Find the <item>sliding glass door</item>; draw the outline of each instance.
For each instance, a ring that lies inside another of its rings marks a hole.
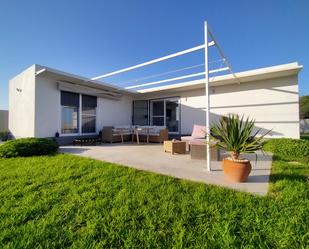
[[[180,129],[180,109],[179,98],[166,98],[168,99],[151,100],[150,103],[150,125],[159,126],[166,126],[168,129],[170,133],[179,133]]]
[[[164,100],[152,100],[151,103],[151,109],[150,107],[151,113],[151,117],[150,121],[151,125],[158,126],[164,126],[165,124],[164,118],[165,116],[165,111],[164,107],[165,105]]]
[[[174,133],[178,133],[179,131],[180,121],[179,100],[178,98],[174,99],[166,99],[165,102],[165,111],[166,109],[165,115],[165,119],[166,123],[165,124],[169,131],[169,132]]]

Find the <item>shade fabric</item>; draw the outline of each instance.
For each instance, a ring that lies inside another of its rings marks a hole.
[[[79,94],[65,91],[61,91],[61,104],[62,106],[66,106],[79,107]]]

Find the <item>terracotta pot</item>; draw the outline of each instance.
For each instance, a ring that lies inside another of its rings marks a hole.
[[[242,162],[234,161],[227,159],[223,159],[222,162],[222,167],[225,174],[228,178],[230,180],[234,182],[245,182],[247,179],[250,173],[252,168],[250,162],[251,161],[244,161]]]

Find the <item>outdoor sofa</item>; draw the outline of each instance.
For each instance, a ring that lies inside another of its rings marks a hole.
[[[190,152],[191,159],[201,159],[205,160],[206,158],[206,126],[199,125],[195,125],[194,124],[193,129],[191,136],[183,136],[182,135],[181,140],[186,142],[186,147]],[[213,139],[211,139],[210,144],[211,149],[210,147],[211,160],[214,161],[218,161],[220,156],[219,151],[219,149],[218,149],[213,146],[217,141]]]
[[[147,126],[147,128],[139,133],[139,137],[140,141],[146,142],[147,140],[147,134],[149,137],[149,142],[159,143],[163,143],[166,140],[168,140],[168,129],[167,129],[163,126]]]
[[[104,126],[102,130],[102,142],[110,142],[108,143],[119,142],[132,141],[136,139],[136,129],[138,129],[139,142],[140,141],[147,142],[147,135],[149,140],[149,142],[159,143],[163,143],[164,140],[168,140],[168,129],[162,126],[140,126],[136,127],[126,126],[120,126],[116,127],[112,126]]]
[[[196,123],[193,127],[193,130],[191,136],[183,136],[181,137],[181,141],[185,141],[186,142],[186,146],[187,150],[190,150],[190,142],[193,141],[204,141],[206,136],[206,127],[201,125],[196,125]]]
[[[131,139],[131,135],[132,135],[131,129],[127,128],[128,129],[122,129],[116,128],[112,126],[104,126],[102,130],[102,142],[107,142],[111,143],[116,142],[121,142],[128,141]]]

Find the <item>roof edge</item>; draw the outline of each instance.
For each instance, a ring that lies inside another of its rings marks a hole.
[[[240,83],[255,81],[266,79],[277,78],[283,77],[291,75],[297,75],[303,67],[298,62],[289,63],[261,68],[239,72],[235,73],[236,77],[240,80]],[[156,87],[137,90],[137,93],[148,93],[181,88],[185,87],[201,85],[205,83],[203,78],[198,80],[188,81],[179,83]],[[212,86],[216,86],[230,84],[238,84],[233,75],[234,74],[228,74],[209,78],[210,84]]]
[[[45,72],[50,72],[56,74],[57,74],[68,77],[74,78],[78,80],[82,81],[85,83],[89,83],[89,87],[93,86],[102,87],[106,87],[114,90],[119,91],[130,94],[130,93],[134,93],[122,87],[100,81],[94,80],[89,79],[89,78],[66,72],[56,69],[41,65],[37,64],[34,64],[36,73],[36,75],[39,75]]]

